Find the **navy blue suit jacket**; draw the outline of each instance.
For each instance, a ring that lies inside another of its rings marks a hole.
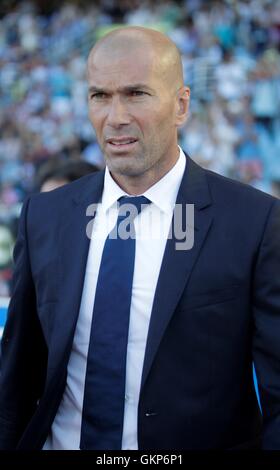
[[[280,449],[280,202],[271,196],[203,169],[187,157],[186,169],[176,203],[194,203],[194,247],[189,251],[176,250],[174,239],[168,239],[156,290],[147,340],[138,413],[138,440],[140,449],[202,449],[253,448],[261,444],[264,449]],[[15,270],[12,296],[2,342],[3,352],[0,397],[0,448],[39,449],[44,443],[58,408],[65,386],[68,361],[79,310],[89,243],[85,229],[91,218],[85,213],[89,205],[100,200],[103,187],[104,172],[98,172],[51,192],[35,195],[27,199],[23,207],[15,252]],[[251,361],[255,363],[263,412],[261,416],[254,390]]]

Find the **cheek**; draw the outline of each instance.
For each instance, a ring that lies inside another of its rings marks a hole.
[[[96,131],[96,133],[99,133],[102,128],[102,118],[101,114],[96,111],[92,109],[89,109],[88,115],[89,117],[89,119],[92,125]]]
[[[92,124],[94,124],[94,120],[95,122],[94,117],[95,115],[93,109],[89,106],[88,110],[88,114],[89,120],[90,120]]]
[[[145,125],[146,129],[148,133],[153,134],[159,135],[167,137],[167,134],[170,133],[173,128],[174,118],[174,111],[171,107],[163,110],[153,114],[148,114],[148,120],[146,120]]]

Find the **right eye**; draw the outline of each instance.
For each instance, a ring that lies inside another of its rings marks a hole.
[[[107,97],[107,95],[105,93],[101,92],[94,92],[96,93],[92,93],[90,96],[90,99],[103,99]]]

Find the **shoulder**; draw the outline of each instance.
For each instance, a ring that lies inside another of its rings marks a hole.
[[[258,246],[265,233],[269,233],[279,249],[280,217],[280,200],[273,196],[257,189],[251,186],[220,175],[208,170],[203,169],[207,182],[212,201],[213,215],[218,227],[221,229],[223,234],[230,234],[238,241],[248,247],[251,239],[255,239],[256,243],[255,246]]]
[[[103,187],[104,171],[98,171],[82,177],[75,181],[48,192],[34,194],[29,197],[28,206],[33,216],[40,215],[42,211],[46,214],[60,214],[64,208],[73,202],[77,202],[88,199],[98,193],[101,193]]]
[[[37,193],[27,197],[22,208],[20,220],[20,226],[26,226],[28,233],[39,233],[54,230],[63,223],[65,219],[79,203],[82,211],[83,207],[87,207],[93,203],[98,203],[102,194],[104,178],[104,171],[99,171],[82,177],[75,181],[51,191],[43,193]]]
[[[267,212],[274,205],[278,204],[279,200],[273,196],[251,186],[218,174],[209,170],[203,169],[207,180],[213,203],[216,203],[219,207],[223,207],[234,210],[234,209],[247,211],[251,210],[262,212],[262,211]]]
[[[104,169],[84,176],[70,183],[64,185],[58,188],[51,191],[35,194],[31,196],[33,201],[40,201],[40,203],[50,203],[64,201],[68,199],[73,199],[80,198],[87,195],[88,191],[93,188],[94,188],[96,184],[103,180],[104,174]]]
[[[280,220],[280,200],[251,186],[218,174],[202,167],[189,158],[184,180],[185,192],[189,201],[195,195],[193,202],[198,201],[201,208],[209,207],[218,227],[228,227],[241,237],[244,232],[254,234],[261,234],[266,226],[269,220]],[[187,196],[191,193],[191,197]]]

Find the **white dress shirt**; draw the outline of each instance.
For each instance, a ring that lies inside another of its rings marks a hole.
[[[180,148],[180,155],[175,165],[163,178],[147,190],[144,194],[151,202],[134,220],[136,239],[135,266],[134,270],[127,351],[126,376],[126,385],[122,448],[128,450],[138,449],[137,429],[138,415],[138,407],[141,379],[148,331],[154,296],[178,191],[185,168],[186,163],[184,154]],[[90,243],[79,315],[74,336],[73,345],[68,365],[66,387],[49,435],[43,448],[47,450],[79,450],[85,377],[93,308],[97,281],[104,244],[108,234],[116,223],[118,214],[117,207],[117,200],[126,193],[117,185],[106,167],[102,200],[98,208],[94,223]]]

